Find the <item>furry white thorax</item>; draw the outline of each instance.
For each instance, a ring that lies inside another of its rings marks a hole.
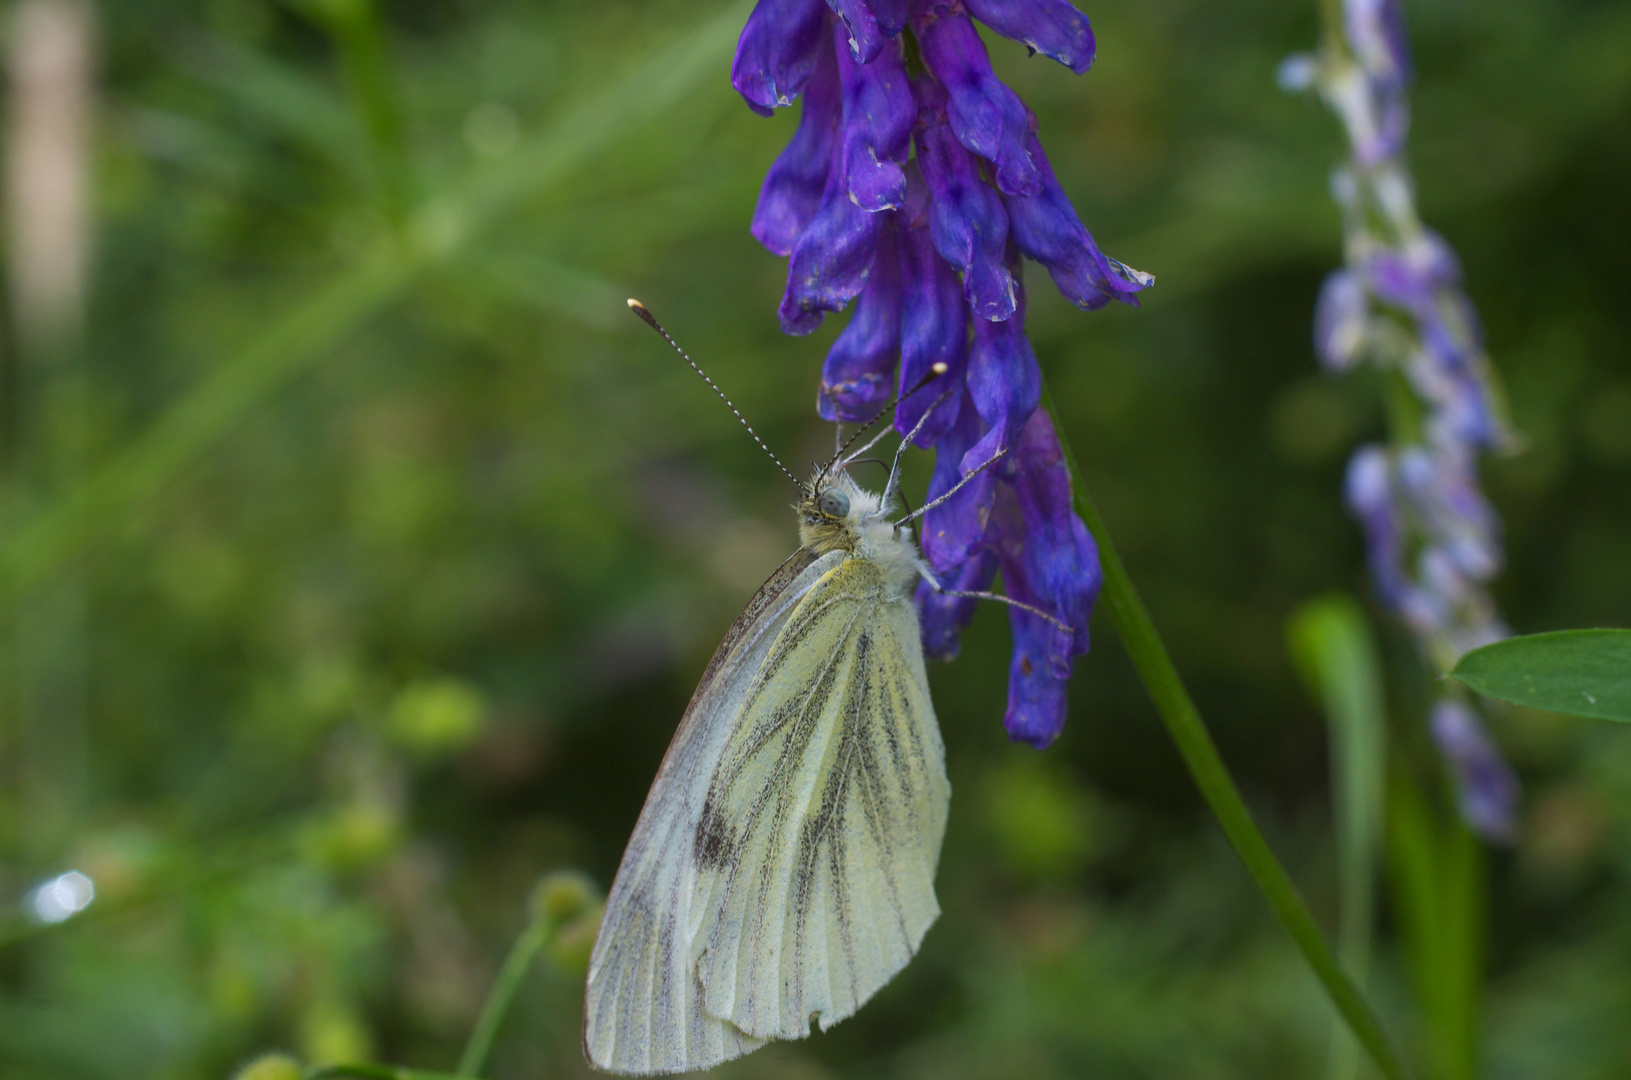
[[[836,549],[849,551],[855,557],[874,563],[882,569],[892,596],[907,596],[924,570],[924,564],[909,528],[897,530],[892,521],[897,508],[892,503],[886,506],[881,495],[860,487],[846,472],[839,471],[820,479],[819,488],[812,485],[818,499],[822,492],[837,489],[848,499],[849,511],[842,519],[813,520],[808,511],[815,499],[800,505],[802,541],[819,552]]]

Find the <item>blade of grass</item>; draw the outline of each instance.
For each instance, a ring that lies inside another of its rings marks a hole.
[[[1362,608],[1348,596],[1334,595],[1311,601],[1296,612],[1287,627],[1290,651],[1308,687],[1323,705],[1330,731],[1330,752],[1340,900],[1338,953],[1347,972],[1362,992],[1368,983],[1374,908],[1376,868],[1385,799],[1385,719],[1379,657]],[[1358,1048],[1345,1028],[1339,1027],[1333,1037],[1331,1071],[1334,1080],[1349,1080],[1359,1074]]]
[[[1131,659],[1201,793],[1236,852],[1329,995],[1335,1007],[1381,1071],[1389,1080],[1404,1080],[1407,1074],[1371,1009],[1328,948],[1306,904],[1250,814],[1139,595],[1086,488],[1084,478],[1060,426],[1058,413],[1044,384],[1042,401],[1053,421],[1073,481],[1077,511],[1098,544],[1104,582],[1102,596]]]

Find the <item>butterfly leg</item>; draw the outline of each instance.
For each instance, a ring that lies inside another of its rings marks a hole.
[[[1033,605],[999,594],[987,591],[966,591],[945,589],[938,582],[925,561],[917,560],[919,573],[935,592],[945,596],[991,600],[1006,604],[1040,617],[1065,632],[1073,635],[1074,629],[1056,617]]]
[[[1004,448],[999,450],[988,459],[971,471],[949,490],[939,497],[927,503],[921,508],[906,515],[894,524],[897,530],[911,521],[948,500],[985,470],[1006,455],[1008,449]]]

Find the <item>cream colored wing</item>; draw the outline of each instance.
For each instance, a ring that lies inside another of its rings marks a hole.
[[[705,1011],[755,1039],[804,1038],[814,1018],[825,1028],[852,1014],[908,962],[940,911],[932,888],[950,801],[941,741],[927,687],[917,619],[910,597],[890,597],[877,564],[851,558],[825,574],[804,596],[764,661],[733,724],[705,799],[694,843],[695,885],[689,908],[697,980],[705,990]]]
[[[696,876],[693,850],[704,801],[732,723],[765,658],[803,595],[844,557],[838,553],[814,559],[802,548],[771,577],[745,608],[722,641],[697,688],[660,767],[614,881],[591,958],[585,997],[584,1040],[586,1058],[597,1068],[620,1073],[650,1074],[703,1068],[751,1050],[761,1044],[728,1023],[704,1013],[687,927],[695,921],[690,911]]]

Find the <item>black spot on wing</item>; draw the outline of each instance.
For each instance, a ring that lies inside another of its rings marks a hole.
[[[737,844],[727,823],[718,810],[711,790],[704,802],[694,835],[693,854],[698,866],[703,869],[720,869],[730,864],[735,856]]]

